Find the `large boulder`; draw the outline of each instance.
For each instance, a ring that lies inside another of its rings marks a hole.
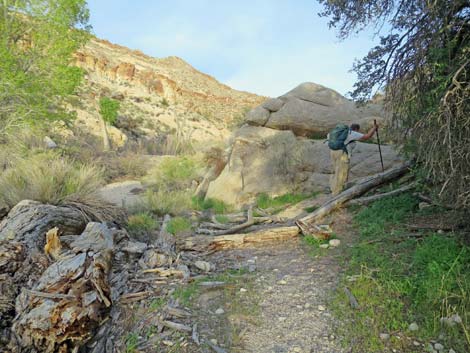
[[[140,181],[128,180],[129,181],[118,182],[112,183],[105,186],[98,190],[100,197],[107,202],[119,207],[127,208],[131,208],[140,204],[143,202],[143,195],[145,191],[144,187]]]
[[[306,193],[319,190],[323,191],[328,187],[331,174],[330,155],[327,145],[321,141],[298,137],[291,131],[251,126],[247,125],[238,130],[233,137],[232,150],[227,164],[219,177],[210,183],[206,196],[208,198],[215,198],[238,207],[253,201],[257,194],[265,193],[271,196],[276,196],[291,192],[301,192]],[[357,143],[351,162],[350,181],[381,171],[380,159],[376,145],[361,143]],[[400,163],[400,159],[391,146],[382,146],[385,169]]]
[[[382,113],[380,105],[376,104],[371,104],[364,107],[356,107],[355,103],[333,90],[314,83],[304,83],[278,98],[272,99],[255,108],[247,114],[246,119],[248,124],[256,126],[262,126],[280,130],[290,130],[298,136],[325,136],[333,128],[340,123],[350,124],[354,122],[358,122],[363,124],[365,128],[375,119],[380,119]]]

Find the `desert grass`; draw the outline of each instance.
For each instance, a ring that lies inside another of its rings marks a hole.
[[[41,153],[17,160],[15,164],[4,171],[0,178],[0,202],[12,207],[22,200],[27,199],[33,200],[48,204],[60,205],[69,202],[81,203],[79,201],[93,199],[96,192],[103,184],[103,173],[101,169],[89,164],[79,164],[67,158],[61,157],[53,153]]]

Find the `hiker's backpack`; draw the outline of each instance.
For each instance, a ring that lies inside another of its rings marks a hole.
[[[350,130],[348,126],[343,124],[339,124],[329,133],[328,146],[331,150],[342,150],[347,151],[346,148],[345,142],[348,137]]]

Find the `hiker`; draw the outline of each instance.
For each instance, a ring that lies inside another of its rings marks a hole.
[[[330,179],[330,186],[332,194],[336,195],[343,191],[345,185],[348,179],[350,161],[352,154],[352,152],[356,145],[355,141],[364,141],[370,139],[378,129],[378,125],[374,121],[374,126],[365,134],[360,133],[360,124],[353,124],[349,127],[343,124],[337,125],[328,135],[328,145],[330,149],[330,154],[334,172]]]

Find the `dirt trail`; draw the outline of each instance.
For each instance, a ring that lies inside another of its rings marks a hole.
[[[347,352],[347,349],[341,347],[339,338],[335,336],[335,321],[329,307],[329,301],[339,280],[341,268],[340,263],[342,248],[349,242],[345,237],[345,230],[348,219],[347,214],[341,212],[334,228],[342,242],[340,248],[326,250],[320,249],[323,253],[315,257],[312,253],[312,248],[300,239],[299,240],[253,249],[243,249],[217,253],[211,260],[220,266],[252,268],[252,284],[247,283],[246,292],[242,291],[236,294],[237,298],[246,297],[242,303],[248,310],[247,315],[240,315],[227,310],[225,322],[232,326],[231,332],[237,332],[238,336],[230,342],[225,341],[224,345],[230,352],[283,353],[297,352],[314,353],[334,353]],[[219,301],[216,305],[230,308],[233,297],[224,297],[225,303]]]

